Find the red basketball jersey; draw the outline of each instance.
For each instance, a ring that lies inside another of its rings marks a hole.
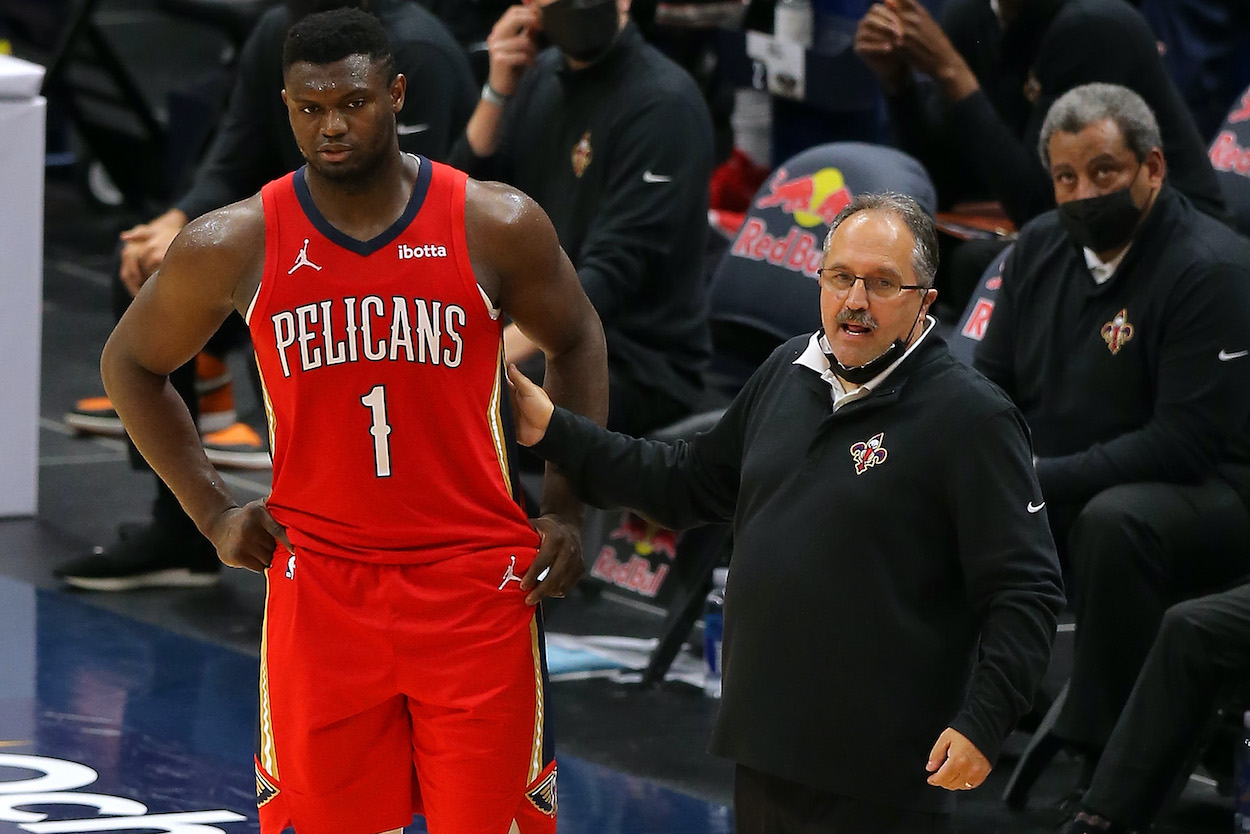
[[[316,208],[301,169],[262,188],[266,233],[265,273],[247,315],[263,383],[274,468],[269,510],[288,530],[293,545],[324,554],[388,564],[429,562],[492,548],[537,547],[538,537],[523,511],[510,458],[510,414],[503,374],[501,323],[491,312],[470,267],[464,224],[466,174],[418,156],[419,172],[407,210],[389,229],[367,243],[353,239],[330,225]]]

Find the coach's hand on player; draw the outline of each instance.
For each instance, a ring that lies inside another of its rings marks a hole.
[[[563,597],[581,578],[585,569],[581,554],[580,526],[555,514],[546,514],[532,521],[541,538],[539,550],[533,562],[522,578],[521,590],[527,592],[526,605],[535,605],[545,597]]]
[[[970,790],[980,785],[992,769],[990,762],[968,738],[952,728],[947,728],[939,737],[930,754],[926,768],[931,774],[927,780],[929,784],[951,790]]]
[[[525,5],[514,5],[507,9],[492,28],[486,40],[489,57],[488,84],[501,96],[511,96],[515,91],[517,82],[526,69],[535,62],[538,53],[536,33],[541,27],[541,13],[537,6]]]
[[[287,536],[285,528],[276,521],[269,512],[262,498],[242,506],[229,509],[220,516],[209,532],[209,537],[216,548],[220,560],[228,566],[261,572],[270,566],[276,549],[280,545],[293,554],[294,550]]]
[[[545,390],[523,374],[513,363],[508,366],[508,380],[512,398],[517,440],[523,446],[532,446],[537,443],[544,437],[554,411],[554,405]]]

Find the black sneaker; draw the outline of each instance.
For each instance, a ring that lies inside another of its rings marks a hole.
[[[218,583],[221,565],[211,544],[197,533],[193,536],[175,534],[158,525],[152,524],[140,530],[126,530],[118,541],[107,547],[95,547],[91,555],[54,570],[53,575],[71,587],[95,591],[123,591],[149,587],[193,588],[210,586]]]

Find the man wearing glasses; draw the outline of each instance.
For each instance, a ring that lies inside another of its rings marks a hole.
[[[558,465],[590,503],[629,507],[673,529],[726,520],[734,524],[734,546],[726,595],[723,700],[711,744],[713,752],[736,761],[735,814],[739,834],[779,834],[790,831],[880,834],[942,830],[954,806],[954,791],[976,788],[984,780],[1046,668],[1062,595],[1060,574],[1022,416],[998,389],[952,357],[925,314],[935,298],[936,240],[932,222],[912,199],[897,195],[860,195],[832,222],[820,275],[821,331],[784,343],[757,371],[714,428],[688,442],[669,444],[612,434],[551,405],[541,390],[512,367],[519,440]]]

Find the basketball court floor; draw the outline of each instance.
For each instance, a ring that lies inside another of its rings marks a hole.
[[[51,569],[114,537],[118,523],[144,519],[151,496],[150,478],[131,472],[119,440],[73,437],[60,420],[78,397],[99,392],[98,354],[110,329],[108,274],[116,233],[137,218],[91,210],[70,180],[50,177],[47,190],[40,451],[40,507],[37,519],[0,520],[0,834],[107,831],[256,832],[252,759],[256,721],[257,652],[264,587],[258,576],[229,570],[217,588],[101,594],[67,592],[53,582]],[[562,834],[699,834],[731,831],[732,766],[704,752],[716,705],[688,681],[671,680],[645,691],[629,683],[628,667],[660,629],[660,619],[609,596],[573,595],[548,610],[552,654],[553,680],[549,696],[560,762],[559,802]],[[1026,812],[1010,812],[997,797],[1026,739],[1017,733],[985,787],[961,797],[956,832],[1052,832],[1055,802],[1071,789],[1076,765],[1062,758],[1048,770]],[[1202,782],[1193,782],[1158,830],[1165,832],[1225,832],[1232,826],[1229,804]],[[228,474],[233,489],[245,501],[267,492],[267,472]],[[1060,635],[1059,658],[1070,644],[1070,633]],[[685,672],[696,670],[694,658],[683,658]],[[578,640],[592,634],[616,639]]]

